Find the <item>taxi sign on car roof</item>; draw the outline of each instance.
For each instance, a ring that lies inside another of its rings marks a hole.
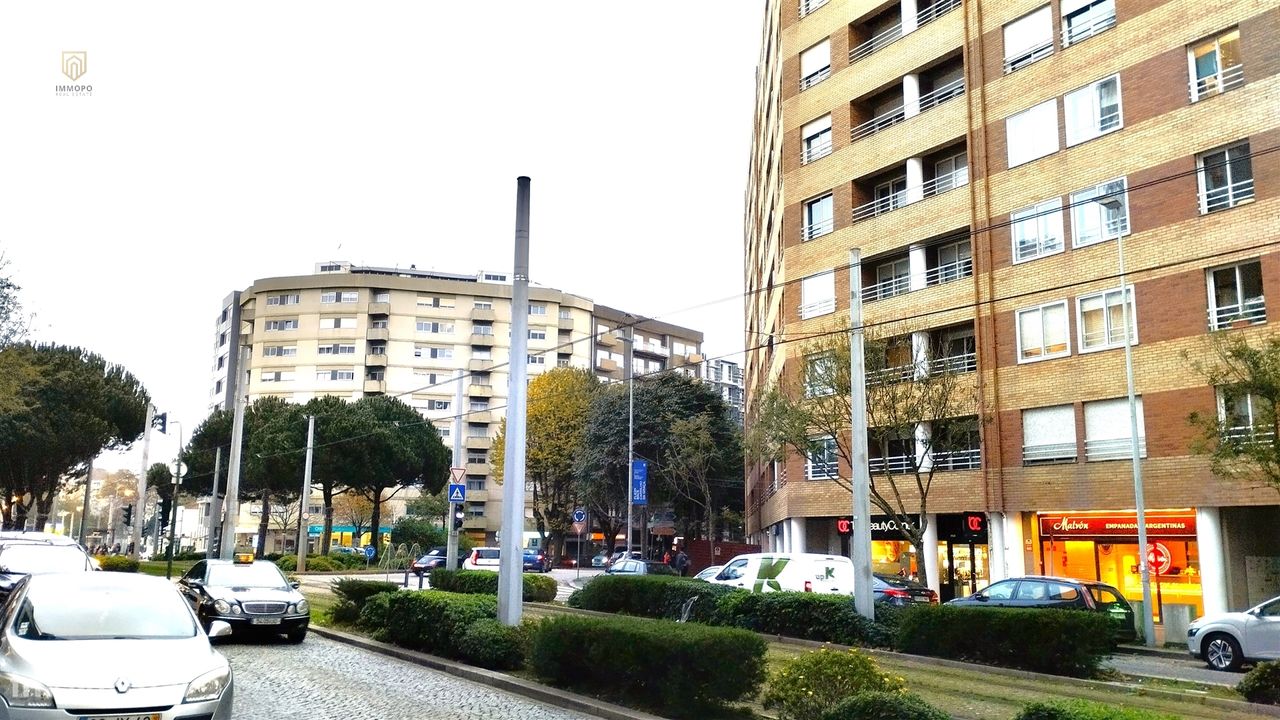
[[[251,564],[254,560],[254,555],[251,553],[239,553],[234,555],[234,564]]]

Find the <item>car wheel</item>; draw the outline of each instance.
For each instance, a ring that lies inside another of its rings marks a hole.
[[[1226,671],[1233,671],[1238,669],[1243,660],[1242,653],[1239,643],[1232,636],[1222,633],[1216,633],[1205,639],[1203,653],[1207,665],[1215,670]]]
[[[308,629],[307,626],[303,626],[290,630],[286,634],[287,642],[294,644],[299,644],[303,642],[307,634]]]

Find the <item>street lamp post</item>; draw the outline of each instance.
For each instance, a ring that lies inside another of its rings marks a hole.
[[[169,520],[169,541],[167,554],[166,579],[171,578],[176,539],[176,524],[178,513],[178,496],[181,484],[182,473],[184,468],[180,456],[183,443],[182,438],[183,433],[180,422],[172,420],[172,424],[179,424],[178,441],[178,449],[176,455],[173,480],[171,511],[171,516]]]
[[[624,373],[627,379],[628,391],[628,463],[626,468],[627,478],[627,517],[626,544],[623,557],[631,557],[632,545],[634,494],[634,476],[635,472],[633,468],[635,460],[634,449],[634,374],[633,369],[634,325],[630,325],[625,336],[628,348]]]

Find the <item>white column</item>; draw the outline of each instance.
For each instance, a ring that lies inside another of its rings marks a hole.
[[[903,77],[903,98],[904,118],[910,118],[920,113],[920,89],[919,74],[908,74]]]
[[[906,175],[905,204],[916,202],[923,199],[923,159],[919,157],[911,157],[906,160]]]
[[[1027,574],[1025,545],[1026,539],[1023,531],[1022,512],[1017,512],[1005,513],[1004,532],[1006,552],[1005,557],[1005,564],[1007,572],[1007,577],[1019,577]]]
[[[927,522],[924,538],[924,557],[918,559],[925,573],[926,585],[936,592],[940,592],[939,561],[937,523],[937,514],[926,514]]]
[[[901,18],[902,34],[904,35],[915,30],[918,26],[918,10],[916,0],[901,0]]]
[[[912,246],[909,251],[908,260],[909,264],[909,290],[914,291],[925,289],[927,282],[928,265],[927,260],[927,249],[923,246]],[[923,354],[927,357],[928,341],[928,331],[915,333],[915,335],[923,335]],[[920,347],[916,346],[916,356],[921,357]]]
[[[990,581],[994,582],[1009,577],[1006,563],[1007,547],[1004,530],[1005,518],[1002,512],[989,512],[988,517],[989,540],[988,545],[988,557]]]
[[[1206,615],[1225,612],[1228,608],[1225,573],[1225,560],[1220,510],[1216,507],[1201,507],[1196,509],[1197,539],[1200,562],[1200,577],[1203,596],[1204,611]]]
[[[928,450],[931,437],[931,424],[928,422],[921,422],[916,424],[915,429],[915,446],[916,460],[919,465],[922,473],[927,473],[932,466],[932,458],[931,453],[925,452]]]
[[[791,524],[789,519],[785,519],[781,521],[782,531],[782,552],[792,552],[792,541]]]
[[[795,553],[803,553],[807,552],[806,547],[806,518],[802,517],[794,517],[790,519],[791,527],[791,547],[790,552]]]

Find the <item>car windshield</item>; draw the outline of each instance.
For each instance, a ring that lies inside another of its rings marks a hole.
[[[32,545],[10,545],[0,548],[0,571],[13,573],[36,574],[60,572],[80,572],[88,570],[86,553],[74,546]]]
[[[72,593],[62,583],[51,587],[34,586],[27,592],[16,615],[12,630],[17,636],[29,639],[51,640],[188,638],[195,636],[196,628],[186,603],[177,592],[165,587],[132,588],[116,587],[76,587]]]
[[[210,565],[207,584],[211,586],[286,589],[288,585],[278,568],[272,563],[255,563],[251,564],[238,564]]]

